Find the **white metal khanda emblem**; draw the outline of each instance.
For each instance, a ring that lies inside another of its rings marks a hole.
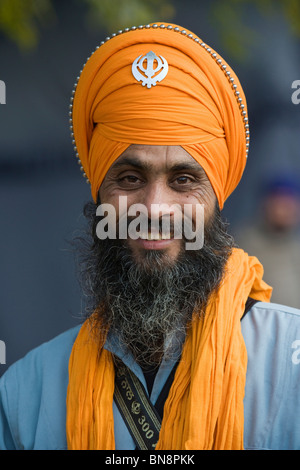
[[[142,81],[142,85],[150,88],[163,80],[166,76],[168,72],[168,63],[166,59],[161,56],[157,56],[154,52],[150,51],[145,56],[141,55],[135,59],[132,65],[132,71],[133,75],[138,82]],[[146,66],[144,65],[146,62]]]

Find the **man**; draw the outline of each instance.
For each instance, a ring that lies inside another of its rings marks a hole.
[[[83,325],[63,334],[33,351],[9,369],[1,381],[0,449],[128,449],[185,450],[208,449],[272,449],[300,447],[300,432],[297,415],[300,403],[297,388],[299,377],[300,320],[298,310],[269,303],[272,289],[262,280],[263,269],[258,260],[235,248],[220,215],[225,201],[238,184],[245,166],[249,143],[249,130],[245,97],[237,77],[221,57],[192,33],[174,25],[153,24],[120,32],[100,45],[85,64],[77,84],[71,107],[71,128],[77,155],[91,187],[93,201],[85,209],[90,228],[90,236],[82,240],[78,249],[84,290],[89,299],[88,318]],[[199,218],[204,222],[204,245],[197,249],[190,248],[201,229]],[[194,239],[183,230],[182,237],[177,237],[178,225],[185,227],[186,218],[191,222]],[[147,215],[139,220],[141,227],[123,237],[125,216],[128,234],[143,211]],[[191,209],[187,218],[184,210],[187,205]],[[101,229],[107,224],[107,239]],[[204,206],[204,218],[197,209]],[[166,218],[170,223],[168,230],[164,225]]]

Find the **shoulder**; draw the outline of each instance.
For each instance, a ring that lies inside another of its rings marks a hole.
[[[71,350],[78,333],[80,325],[63,333],[29,352],[26,356],[11,366],[0,380],[0,448],[14,447],[18,449],[59,448],[64,439],[64,426],[61,432],[61,421],[65,416],[65,396],[68,384],[68,363]]]
[[[50,376],[56,371],[57,372],[69,357],[71,350],[80,328],[80,325],[73,328],[62,333],[50,340],[33,349],[22,358],[13,364],[4,375],[1,379],[1,381],[8,382],[13,376],[17,376],[19,380],[26,380],[28,384],[28,377],[42,378]]]
[[[300,395],[299,391],[300,377],[300,310],[277,304],[259,302],[249,311],[242,321],[242,331],[247,349],[248,359],[247,377],[244,402],[245,408],[245,443],[247,448],[262,449],[300,449]]]
[[[257,302],[244,317],[241,322],[244,338],[250,340],[253,335],[257,336],[261,332],[261,328],[263,328],[264,332],[268,331],[271,334],[278,330],[287,332],[292,325],[297,331],[299,337],[300,319],[300,310],[298,309],[279,304],[273,303]]]
[[[255,358],[259,354],[269,354],[273,357],[282,357],[291,358],[293,364],[296,360],[295,351],[300,348],[300,310],[295,308],[290,307],[279,304],[271,303],[258,302],[249,311],[242,320],[241,325],[243,334],[247,348],[248,355],[255,354]],[[256,348],[259,344],[261,349]]]

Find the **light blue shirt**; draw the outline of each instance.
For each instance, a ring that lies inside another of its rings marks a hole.
[[[300,449],[300,310],[275,304],[257,303],[247,314],[242,321],[242,330],[248,353],[248,364],[244,405],[245,422],[244,437],[244,448],[251,450]],[[65,427],[66,411],[66,395],[68,383],[68,365],[70,353],[80,327],[79,326],[60,335],[30,352],[22,359],[11,366],[0,380],[0,450],[67,450]],[[113,404],[116,450],[134,450],[135,445],[115,404]],[[175,360],[163,361],[156,376],[150,398],[154,404],[174,364]],[[145,379],[140,368],[129,355],[120,350],[113,338],[109,337],[105,347],[121,357],[146,387]]]

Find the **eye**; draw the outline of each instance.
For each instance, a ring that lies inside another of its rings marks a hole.
[[[195,178],[190,175],[179,175],[175,177],[172,182],[172,186],[178,189],[184,189],[189,187],[193,184],[195,183]]]
[[[139,180],[136,176],[132,175],[128,175],[124,177],[119,180],[130,183],[134,183],[138,181]]]
[[[127,175],[123,175],[118,178],[118,182],[120,186],[121,187],[127,189],[138,187],[142,185],[143,183],[143,181],[137,176],[133,174],[125,174]]]
[[[181,177],[177,177],[176,180],[177,184],[183,185],[192,182],[192,178],[191,178],[187,176],[179,176]]]

